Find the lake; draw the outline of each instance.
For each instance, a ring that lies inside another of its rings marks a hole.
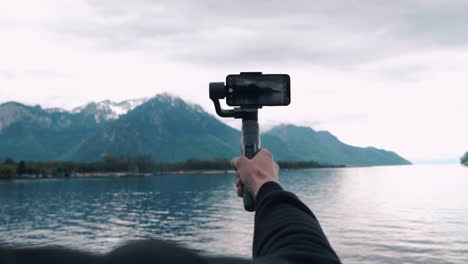
[[[213,174],[209,175],[192,175],[156,176],[137,178],[87,178],[28,180],[0,182],[0,239],[4,244],[29,246],[48,245],[62,245],[95,252],[105,252],[129,240],[149,238],[161,238],[180,242],[204,254],[249,257],[251,253],[253,226],[253,214],[243,211],[241,201],[235,194],[233,174]],[[331,243],[344,263],[468,263],[468,168],[457,165],[415,165],[402,166],[281,171],[280,178],[284,188],[297,194],[315,213]]]

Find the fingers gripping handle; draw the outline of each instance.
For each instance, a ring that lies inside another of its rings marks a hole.
[[[243,201],[245,210],[251,212],[255,211],[255,201],[253,197],[252,193],[249,192],[245,185],[243,187]],[[243,155],[250,159],[252,159],[255,155],[257,151],[255,150],[257,146],[253,145],[243,145],[243,151],[244,151]]]
[[[242,125],[241,143],[242,149],[242,155],[248,158],[248,159],[252,159],[260,149],[260,143],[259,126],[257,120],[243,120]],[[255,211],[255,201],[252,194],[248,191],[245,185],[243,187],[243,201],[245,210],[251,212]]]
[[[243,187],[243,198],[244,208],[246,211],[253,212],[255,211],[255,201],[253,197],[252,193],[250,193],[247,189],[245,185]]]

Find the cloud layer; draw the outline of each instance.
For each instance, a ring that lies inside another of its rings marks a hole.
[[[337,67],[349,67],[394,56],[442,47],[460,48],[466,46],[468,39],[467,16],[465,15],[468,5],[467,1],[339,1],[335,0],[321,1],[292,0],[286,4],[282,1],[216,1],[212,0],[192,1],[148,1],[144,0],[126,1],[89,1],[81,7],[85,12],[64,19],[54,26],[56,31],[80,39],[86,39],[103,49],[145,50],[162,54],[169,59],[203,65],[212,64],[244,64],[249,61],[257,63],[282,63],[322,65]]]
[[[261,116],[265,126],[283,122],[291,122],[330,130],[346,142],[362,146],[370,145],[395,150],[412,160],[457,158],[468,146],[464,137],[468,132],[465,120],[468,113],[467,92],[468,26],[468,1],[448,0],[373,1],[367,0],[329,1],[237,1],[211,0],[189,1],[104,0],[99,1],[51,0],[36,2],[19,0],[2,5],[0,16],[0,102],[12,100],[70,108],[92,100],[112,99],[117,100],[153,95],[158,92],[170,91],[213,111],[206,94],[208,81],[222,81],[225,75],[241,71],[285,72],[292,76],[293,98],[291,107],[263,110]],[[233,119],[229,124],[238,125]]]

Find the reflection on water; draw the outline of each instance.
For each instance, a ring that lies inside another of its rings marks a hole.
[[[0,183],[0,239],[9,244],[24,245],[62,245],[96,252],[105,252],[125,241],[146,238],[161,238],[179,242],[204,253],[250,257],[253,228],[253,215],[242,210],[241,200],[235,195],[233,175],[180,175],[137,178],[46,180],[31,180]],[[315,212],[335,249],[345,263],[468,263],[468,168],[453,166],[408,166],[281,171],[281,180],[285,188],[294,192]]]

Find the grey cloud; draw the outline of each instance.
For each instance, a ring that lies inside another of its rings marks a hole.
[[[118,49],[141,50],[163,54],[169,59],[204,65],[263,63],[287,63],[316,64],[334,67],[348,67],[410,52],[446,46],[463,46],[468,44],[467,24],[468,18],[463,11],[467,9],[468,2],[462,1],[396,1],[380,2],[365,0],[340,1],[336,0],[320,1],[293,0],[289,1],[227,1],[219,0],[187,1],[175,0],[169,1],[127,0],[96,0],[88,2],[97,14],[84,21],[68,21],[55,30],[60,32],[95,41],[98,47],[106,49]]]
[[[465,45],[468,43],[468,19],[467,13],[468,7],[468,2],[454,2],[456,3],[438,6],[420,7],[416,9],[411,9],[402,15],[403,19],[408,22],[408,27],[402,30],[402,32],[408,35],[414,35],[418,37],[437,44],[442,45],[454,46]]]

